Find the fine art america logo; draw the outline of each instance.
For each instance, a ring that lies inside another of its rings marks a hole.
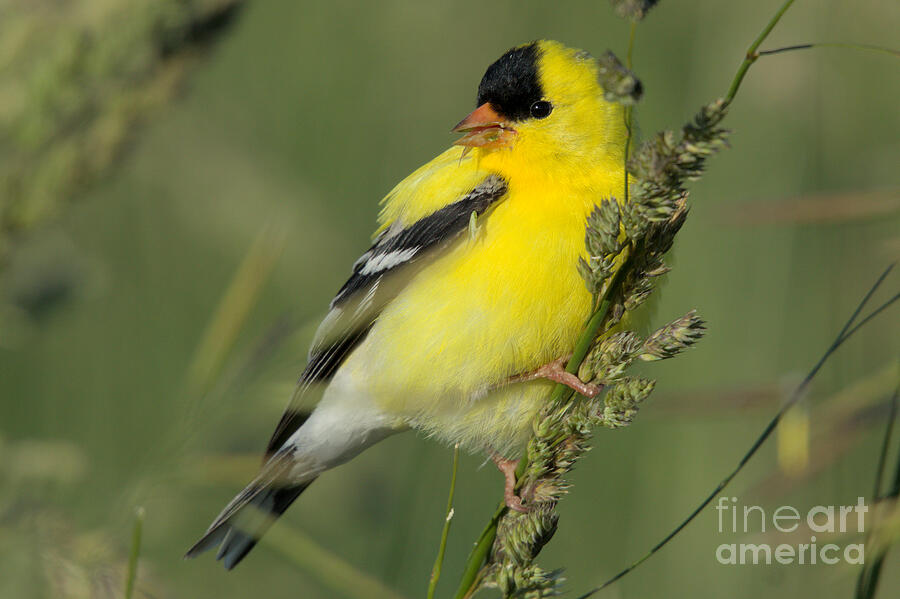
[[[786,505],[769,510],[757,505],[738,505],[737,498],[719,496],[717,505],[719,533],[748,534],[767,534],[767,540],[779,534],[784,534],[784,542],[736,543],[723,543],[716,548],[716,558],[719,563],[727,565],[766,564],[833,565],[842,561],[851,564],[864,564],[864,543],[854,543],[843,545],[821,541],[843,534],[863,533],[865,529],[865,515],[869,509],[860,496],[855,506],[829,506],[817,505],[803,512],[792,506]],[[799,536],[804,540],[808,530],[810,541],[797,543],[793,540]],[[817,538],[816,534],[825,535],[822,540]]]

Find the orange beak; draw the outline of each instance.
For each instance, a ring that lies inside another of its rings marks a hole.
[[[498,115],[489,102],[478,107],[451,130],[457,133],[464,133],[463,137],[458,140],[453,144],[469,147],[494,148],[504,147],[510,144],[516,133],[507,120]]]

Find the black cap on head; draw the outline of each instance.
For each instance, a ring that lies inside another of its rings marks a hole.
[[[512,121],[520,121],[530,117],[530,108],[533,103],[542,99],[543,93],[538,76],[537,61],[539,57],[539,49],[536,41],[527,45],[509,50],[488,68],[478,88],[477,106],[489,102],[499,114]]]

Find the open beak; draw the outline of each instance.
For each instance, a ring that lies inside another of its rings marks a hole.
[[[516,133],[507,120],[498,115],[489,102],[478,107],[452,129],[453,132],[465,134],[453,144],[469,147],[497,148],[509,145],[512,141]]]

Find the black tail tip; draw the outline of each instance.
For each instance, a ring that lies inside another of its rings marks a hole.
[[[218,546],[218,551],[215,558],[223,563],[225,570],[232,570],[251,551],[258,541],[254,536],[235,527],[226,524],[225,525],[209,531],[184,554],[183,559],[192,559]]]
[[[222,561],[226,570],[231,570],[254,548],[260,538],[277,518],[281,515],[312,481],[289,487],[259,489],[251,484],[229,504],[206,532],[186,553],[184,558],[189,559],[214,548],[219,547],[215,558]]]

